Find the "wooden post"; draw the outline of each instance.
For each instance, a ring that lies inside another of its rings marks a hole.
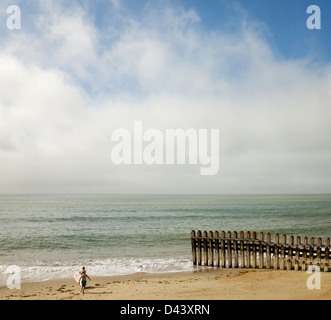
[[[308,238],[306,237],[304,237],[303,242],[303,249],[302,266],[302,270],[306,271],[307,263],[307,259],[308,243]]]
[[[293,251],[294,239],[293,235],[291,235],[289,239],[288,248],[288,255],[286,269],[291,271],[292,267]]]
[[[253,232],[252,233],[252,268],[256,268],[256,242],[257,238],[256,238],[257,236],[255,231]]]
[[[197,264],[196,247],[195,231],[193,229],[191,232],[191,237],[192,251],[192,255],[193,265],[196,265]]]
[[[224,268],[226,267],[225,246],[225,231],[221,231],[221,267]]]
[[[275,270],[279,268],[279,235],[277,232],[274,236],[274,268]]]
[[[251,255],[251,251],[250,247],[251,247],[250,243],[251,239],[251,235],[249,231],[247,231],[246,234],[246,268],[250,268],[251,266],[251,261],[250,257]]]
[[[330,243],[330,239],[329,237],[325,239],[325,264],[324,271],[327,272],[328,272],[329,268],[329,257]]]
[[[201,238],[202,234],[200,230],[197,233],[197,246],[198,250],[197,251],[198,265],[201,266],[202,264],[202,240]]]
[[[219,245],[219,232],[217,231],[215,231],[215,257],[216,267],[220,268],[220,253],[219,248],[220,250]]]
[[[312,237],[310,238],[309,251],[309,257],[310,263],[309,262],[310,266],[313,262],[314,260],[314,237]]]
[[[264,265],[264,255],[263,250],[264,252],[263,248],[264,244],[263,243],[264,239],[264,235],[263,232],[260,232],[259,235],[259,268],[262,269],[263,269]]]
[[[214,261],[214,255],[213,236],[213,232],[211,231],[209,231],[209,244],[208,242],[209,250],[209,265],[213,267],[215,266]]]
[[[266,268],[269,269],[271,268],[271,235],[268,231],[266,234]]]
[[[317,248],[316,259],[317,263],[321,263],[321,251],[322,243],[322,239],[319,237],[317,240]]]
[[[244,245],[244,232],[242,231],[240,231],[240,256],[241,268],[244,268],[245,266],[245,262]]]
[[[284,234],[282,234],[281,241],[281,248],[280,265],[280,269],[283,270],[285,269],[285,253],[286,239],[286,235]]]
[[[233,234],[233,245],[234,261],[234,267],[237,268],[238,268],[238,249],[237,242],[238,236],[236,231],[234,231]]]
[[[300,236],[298,236],[296,237],[295,252],[295,263],[294,267],[295,271],[298,271],[299,270],[300,256],[300,252],[299,247],[301,243],[301,239]]]
[[[229,268],[232,268],[232,259],[231,242],[231,233],[229,230],[227,233],[227,250],[228,256],[227,254],[228,260],[228,264]]]
[[[203,234],[203,243],[204,259],[204,266],[208,266],[208,243],[207,239],[208,235],[207,236],[207,231],[204,231]]]

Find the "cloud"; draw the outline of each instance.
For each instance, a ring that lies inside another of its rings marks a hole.
[[[0,50],[0,173],[3,178],[0,183],[0,192],[144,192],[189,193],[330,192],[330,164],[331,146],[329,142],[330,130],[330,65],[313,66],[309,60],[282,60],[275,57],[266,39],[255,22],[253,29],[245,26],[233,33],[205,29],[196,10],[167,5],[162,7],[146,5],[140,16],[130,14],[125,10],[109,11],[109,24],[97,27],[96,20],[87,9],[75,3],[67,7],[59,2],[48,1],[45,5],[35,7],[34,18],[21,34],[7,33]],[[199,176],[199,166],[116,166],[111,163],[111,133],[118,128],[132,129],[134,120],[142,120],[144,129],[155,128],[160,130],[182,128],[220,128],[220,174],[212,177]]]

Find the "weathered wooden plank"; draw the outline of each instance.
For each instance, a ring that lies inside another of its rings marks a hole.
[[[284,234],[282,234],[281,241],[280,258],[280,269],[283,270],[285,269],[285,255],[286,239],[286,235]]]
[[[236,231],[234,231],[233,234],[233,247],[234,263],[234,267],[237,268],[238,268],[238,249],[237,240],[238,236]]]
[[[242,231],[240,231],[240,264],[241,268],[244,268],[245,266],[245,260],[244,243],[244,232]]]
[[[214,263],[214,252],[213,237],[214,239],[213,234],[213,232],[211,231],[209,231],[208,237],[209,235],[208,243],[209,259],[209,265],[213,267],[215,266]]]
[[[202,232],[199,230],[197,233],[197,255],[198,265],[201,266],[202,264],[202,241],[201,236],[202,238]]]
[[[207,231],[204,231],[203,234],[203,246],[204,262],[204,266],[208,266],[208,244],[207,235]]]
[[[229,268],[232,268],[232,258],[231,241],[231,233],[229,230],[227,233],[227,256],[228,264]]]
[[[294,237],[292,234],[289,238],[288,245],[288,255],[286,269],[288,270],[292,270],[293,254]]]
[[[262,269],[263,269],[264,265],[264,255],[263,250],[264,252],[263,248],[264,234],[263,232],[259,232],[259,268]]]
[[[308,238],[306,237],[304,237],[303,242],[303,247],[302,264],[302,270],[306,270],[307,266],[307,261],[308,245]]]
[[[330,239],[329,237],[325,239],[325,262],[324,271],[327,272],[329,271],[329,257],[330,243]]]
[[[321,251],[322,243],[322,239],[319,237],[317,240],[316,256],[316,261],[317,263],[321,263]]]
[[[266,268],[269,269],[271,268],[271,235],[268,231],[266,234]]]
[[[246,268],[251,268],[251,247],[250,245],[251,235],[250,231],[247,231],[246,234]]]
[[[217,231],[215,231],[215,260],[216,267],[220,268],[220,251],[219,236],[219,232]]]
[[[277,232],[274,236],[274,268],[275,270],[279,268],[279,235]]]
[[[225,231],[221,231],[221,241],[220,239],[221,243],[221,267],[224,268],[226,267],[226,261],[225,244]]]
[[[300,256],[300,252],[299,247],[301,243],[301,239],[300,236],[298,236],[296,237],[295,250],[295,262],[294,267],[295,271],[298,271],[299,269]]]
[[[191,237],[192,253],[192,257],[193,265],[196,265],[197,263],[196,246],[196,238],[195,240],[196,234],[194,230],[192,230],[191,233]]]
[[[313,263],[314,259],[314,237],[312,237],[310,238],[309,249],[309,261],[310,265]]]
[[[257,259],[256,254],[256,245],[257,235],[255,231],[253,232],[252,233],[252,268],[256,268],[256,260],[257,262],[256,257]]]

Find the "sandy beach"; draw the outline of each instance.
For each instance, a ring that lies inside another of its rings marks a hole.
[[[84,296],[80,291],[78,284],[72,279],[35,283],[23,283],[20,290],[10,290],[6,287],[0,288],[0,300],[7,300],[327,300],[331,299],[331,273],[320,273],[320,289],[308,289],[307,281],[311,274],[304,272],[272,270],[224,269],[210,269],[208,270],[199,270],[187,273],[159,274],[149,274],[143,273],[119,277],[93,278],[89,281]]]

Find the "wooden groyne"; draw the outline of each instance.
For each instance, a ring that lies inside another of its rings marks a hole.
[[[193,264],[201,266],[207,266],[223,268],[250,268],[290,270],[306,270],[311,266],[316,266],[326,272],[330,270],[330,265],[329,258],[331,255],[330,238],[326,238],[323,244],[321,238],[308,237],[290,236],[283,234],[280,236],[276,232],[273,242],[269,232],[265,234],[262,232],[257,233],[248,231],[244,233],[243,231],[238,232],[198,231],[191,231],[192,254]]]

